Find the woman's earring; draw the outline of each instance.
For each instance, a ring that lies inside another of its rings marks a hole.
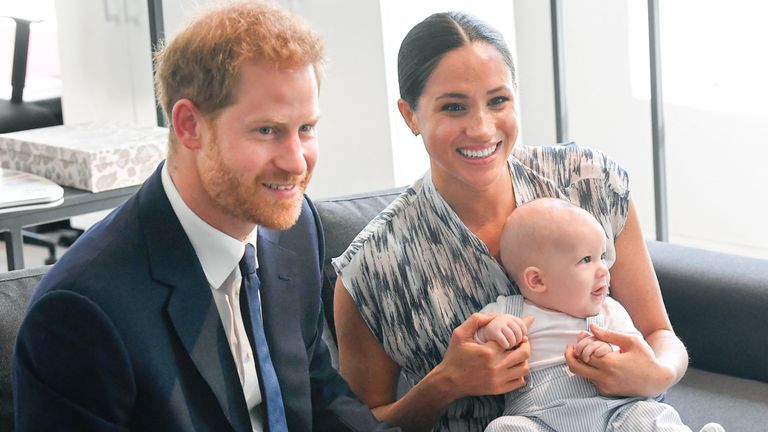
[[[411,132],[415,135],[413,136],[419,136],[420,132],[419,132],[415,130],[414,130]]]

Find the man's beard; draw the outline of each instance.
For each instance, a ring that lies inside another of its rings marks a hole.
[[[311,177],[311,171],[307,171],[304,175],[295,176],[282,172],[267,176],[260,176],[245,184],[224,162],[214,132],[209,150],[198,163],[199,174],[204,188],[215,205],[237,218],[248,221],[267,228],[282,230],[288,229],[294,225],[300,215],[304,192]],[[300,191],[294,198],[278,200],[268,197],[263,184],[295,184]]]

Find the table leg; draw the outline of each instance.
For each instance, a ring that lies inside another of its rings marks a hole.
[[[8,270],[24,269],[23,241],[21,229],[13,229],[13,230],[2,232],[0,234],[5,242],[7,259]]]

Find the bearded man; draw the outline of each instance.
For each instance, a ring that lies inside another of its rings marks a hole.
[[[216,7],[198,16],[156,55],[157,96],[170,123],[168,157],[133,197],[86,233],[45,276],[36,291],[18,337],[14,358],[14,392],[17,430],[136,431],[247,431],[372,430],[382,427],[331,366],[328,350],[321,338],[323,318],[321,296],[322,237],[316,213],[304,193],[317,158],[318,93],[324,52],[320,37],[295,16],[268,4],[249,2]]]

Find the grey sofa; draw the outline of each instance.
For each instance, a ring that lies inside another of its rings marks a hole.
[[[676,330],[688,347],[692,363],[685,378],[668,392],[665,400],[677,408],[686,422],[695,430],[710,421],[719,421],[729,431],[768,431],[768,326],[768,261],[740,257],[650,241],[649,246],[668,310]],[[400,188],[386,191],[315,201],[322,220],[326,246],[323,295],[330,329],[334,328],[331,308],[336,277],[329,260],[339,255],[364,225],[399,194]],[[10,360],[16,334],[31,293],[48,267],[41,267],[0,274],[0,431],[13,432]],[[336,346],[333,331],[328,331],[326,339],[331,347]]]
[[[17,333],[28,304],[32,291],[49,267],[49,266],[12,271],[0,274],[0,431],[13,431],[13,410],[11,386],[11,357]]]
[[[666,306],[675,329],[688,348],[691,361],[686,377],[667,393],[665,401],[677,408],[685,422],[695,431],[710,421],[718,421],[729,431],[768,432],[768,261],[741,257],[664,243],[649,241],[648,246],[662,290]],[[323,223],[326,246],[326,264],[324,269],[326,304],[332,304],[332,290],[336,277],[329,259],[340,255],[355,236],[366,224],[400,193],[401,188],[384,191],[315,201]],[[333,329],[332,312],[328,309],[326,317]]]

